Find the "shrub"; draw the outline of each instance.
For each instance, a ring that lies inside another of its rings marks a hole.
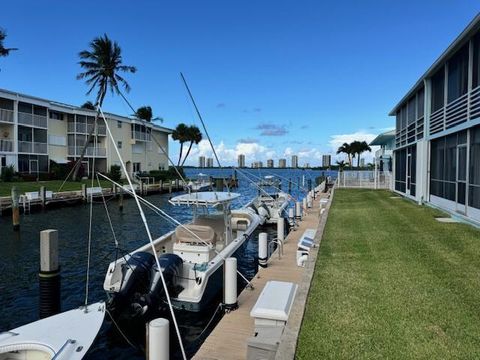
[[[110,170],[109,176],[113,181],[118,182],[121,178],[121,167],[118,165],[111,165]]]
[[[177,173],[173,167],[171,167],[167,170],[153,170],[149,172],[149,176],[155,178],[155,182],[160,180],[164,181],[178,179],[179,177]],[[185,178],[185,175],[182,168],[177,168],[179,173]]]
[[[5,182],[11,182],[13,179],[15,173],[14,166],[12,165],[10,165],[3,168],[1,174],[1,180]]]
[[[50,162],[50,179],[55,180],[64,180],[68,174],[69,170],[69,168],[68,164],[59,164],[52,160]]]

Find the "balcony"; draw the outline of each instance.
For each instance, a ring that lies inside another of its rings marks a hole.
[[[150,133],[136,131],[132,131],[132,139],[140,141],[151,141]]]
[[[14,111],[12,110],[4,109],[0,109],[0,122],[14,123]]]
[[[393,150],[387,150],[383,148],[381,148],[375,152],[375,158],[377,158],[377,159],[381,157],[385,158],[388,157],[392,157],[393,153]]]
[[[42,128],[47,128],[47,118],[46,116],[36,115],[28,113],[19,112],[18,115],[18,123],[24,125],[32,126]]]
[[[47,154],[47,143],[33,142],[23,141],[19,141],[18,144],[18,152],[21,153],[26,153],[43,154]]]
[[[0,139],[0,152],[13,152],[13,141],[4,139]]]
[[[69,133],[76,133],[87,134],[91,132],[95,125],[91,124],[79,123],[69,122],[68,125],[68,129],[67,129]],[[97,134],[100,135],[105,136],[106,134],[106,126],[104,125],[98,125],[98,127]],[[95,132],[92,133],[95,134]]]
[[[88,146],[85,151],[85,156],[88,157],[106,157],[106,148],[98,147],[96,148]],[[68,155],[71,156],[80,156],[83,149],[83,147],[81,146],[68,146]]]

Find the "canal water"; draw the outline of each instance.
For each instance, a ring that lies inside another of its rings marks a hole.
[[[85,289],[89,216],[89,206],[85,205],[70,206],[21,216],[21,232],[13,232],[10,217],[0,217],[0,332],[14,328],[38,319],[39,231],[47,229],[57,229],[59,233],[59,247],[62,283],[62,311],[80,307],[85,301]],[[90,268],[89,303],[107,299],[103,289],[103,281],[108,264],[115,259],[115,245],[103,204],[100,201],[93,206],[93,235]],[[119,212],[117,200],[109,199],[107,204],[117,238],[123,253],[133,250],[147,242],[147,236],[137,208],[133,199],[125,199],[123,212]],[[177,311],[176,314],[185,347],[189,356],[193,355],[221,317],[220,312],[215,312],[221,300],[221,293],[218,299],[205,311],[199,314]],[[107,315],[99,335],[89,352],[86,359],[144,359],[144,354],[141,349],[136,349],[127,343],[113,325]],[[288,191],[287,178],[297,183],[305,175],[305,185],[310,178],[313,184],[316,176],[334,174],[320,171],[282,170],[278,169],[266,170],[247,169],[237,174],[240,186],[233,190],[243,195],[233,203],[233,208],[238,208],[256,196],[258,189],[243,175],[248,173],[251,180],[256,181],[256,177],[273,174],[284,178],[282,184],[284,190]],[[252,279],[257,269],[257,237],[253,236],[237,252],[238,268],[248,279]],[[187,208],[169,205],[170,194],[148,196],[148,200],[156,205],[182,223],[191,220],[191,213]],[[148,222],[154,238],[174,229],[174,225],[145,208]],[[122,330],[138,348],[142,347],[145,329],[143,323],[140,327],[129,324],[121,324]],[[202,172],[212,176],[232,176],[232,170],[202,169]],[[305,192],[296,184],[292,184],[292,195],[301,199]],[[179,346],[172,340],[173,358],[180,358]],[[187,176],[192,177],[198,173],[198,169],[186,169]],[[266,231],[274,235],[274,228]],[[175,334],[171,332],[171,338],[175,338]],[[242,288],[246,285],[238,283]]]

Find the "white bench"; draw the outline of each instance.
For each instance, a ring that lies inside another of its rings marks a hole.
[[[247,340],[247,359],[270,359],[274,358],[282,334],[289,316],[294,300],[298,286],[294,283],[278,281],[268,281],[265,286],[250,313],[255,322],[255,335]]]
[[[298,266],[304,267],[305,263],[308,259],[309,252],[311,248],[315,247],[314,239],[316,234],[316,229],[306,229],[303,234],[300,238],[297,244],[297,255],[296,257]]]

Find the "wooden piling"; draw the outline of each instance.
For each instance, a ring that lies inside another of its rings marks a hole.
[[[123,207],[124,207],[123,203],[124,197],[124,192],[123,187],[120,187],[119,191],[118,204],[120,213],[121,212],[123,212]]]
[[[87,191],[86,184],[82,184],[81,187],[82,198],[85,203],[87,200]]]
[[[46,202],[46,190],[45,186],[41,186],[40,189],[40,195],[42,210],[46,209],[45,208]]]
[[[60,271],[58,251],[58,230],[48,230],[40,231],[40,261],[39,284],[39,314],[40,318],[45,318],[59,313],[61,309]]]
[[[12,209],[12,216],[13,230],[15,231],[19,231],[20,227],[20,217],[19,200],[19,196],[16,185],[11,188]]]

